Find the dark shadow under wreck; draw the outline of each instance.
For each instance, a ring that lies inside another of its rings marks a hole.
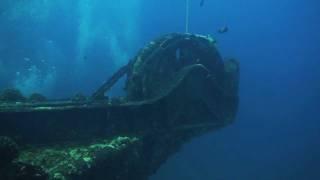
[[[92,95],[89,99],[79,96],[75,99],[64,101],[51,101],[31,102],[27,100],[20,102],[10,101],[3,97],[0,107],[0,167],[0,179],[69,179],[73,180],[92,179],[129,180],[145,180],[158,169],[169,156],[178,151],[182,144],[194,137],[208,132],[216,130],[229,124],[235,119],[238,105],[239,64],[234,60],[223,61],[215,47],[215,43],[212,38],[204,36],[188,34],[169,34],[151,42],[126,66],[122,68]],[[126,87],[126,97],[119,99],[109,100],[104,95],[121,77],[127,75]]]

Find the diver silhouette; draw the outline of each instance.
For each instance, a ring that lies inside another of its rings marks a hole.
[[[206,1],[202,0],[200,2],[200,7],[203,7],[204,6],[204,2]]]

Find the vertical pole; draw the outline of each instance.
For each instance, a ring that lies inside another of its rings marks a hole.
[[[185,32],[188,33],[189,31],[189,0],[186,0],[186,12],[185,19],[186,17],[185,22]]]

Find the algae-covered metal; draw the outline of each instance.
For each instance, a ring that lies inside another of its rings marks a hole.
[[[174,33],[163,36],[151,42],[145,47],[125,66],[117,72],[90,97],[77,100],[31,102],[27,100],[15,101],[2,101],[0,108],[0,136],[10,137],[22,147],[20,154],[12,163],[22,165],[29,165],[36,169],[41,169],[46,175],[40,176],[44,179],[94,179],[141,180],[146,179],[171,155],[178,150],[181,145],[193,137],[225,126],[233,121],[237,112],[238,100],[239,66],[236,60],[223,61],[215,46],[215,42],[211,37],[189,34],[178,34]],[[105,96],[107,92],[122,76],[127,76],[127,81],[125,86],[126,96],[113,102]],[[11,170],[20,166],[16,165],[11,167]]]

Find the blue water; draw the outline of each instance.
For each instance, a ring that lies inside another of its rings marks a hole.
[[[300,0],[206,0],[203,7],[199,6],[200,0],[190,0],[190,33],[211,34],[217,39],[220,52],[225,57],[233,57],[239,60],[241,65],[240,98],[239,112],[235,123],[228,127],[195,139],[183,147],[180,152],[169,159],[150,180],[315,180],[320,179],[319,165],[320,161],[320,69],[320,3],[315,0],[304,1]],[[185,32],[185,0],[165,0],[161,1],[139,0],[105,0],[39,1],[16,1],[2,0],[0,10],[0,88],[13,87],[21,89],[26,95],[34,91],[38,91],[52,98],[62,98],[69,97],[78,92],[89,94],[131,57],[144,45],[151,40],[163,34],[173,32]],[[217,29],[225,25],[229,26],[229,33],[217,34]],[[119,94],[119,89],[115,89],[112,93]]]

